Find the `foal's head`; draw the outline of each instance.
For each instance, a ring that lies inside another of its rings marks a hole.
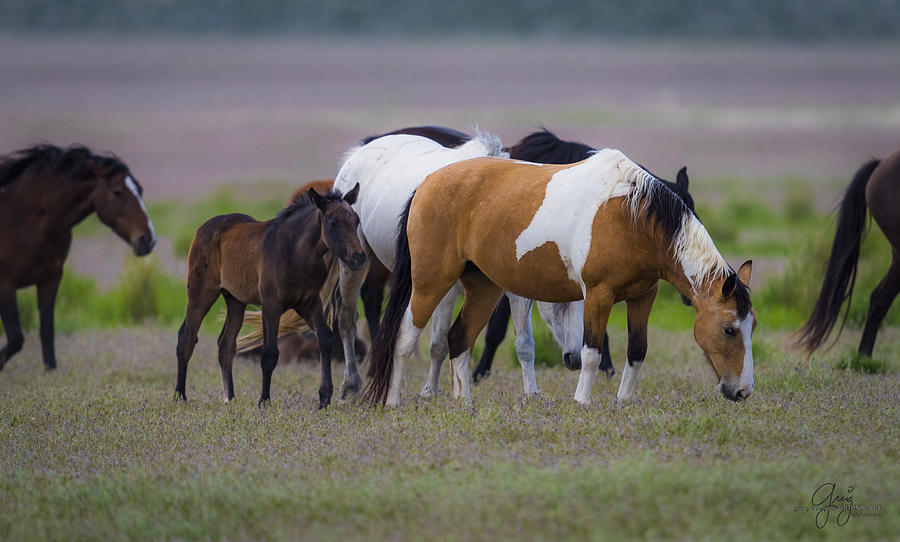
[[[710,295],[697,301],[698,314],[694,328],[694,336],[697,343],[701,347],[719,379],[719,391],[727,398],[734,401],[739,401],[749,396],[753,389],[752,333],[756,326],[756,316],[751,306],[748,287],[752,269],[752,262],[748,261],[741,266],[737,273],[732,273],[725,277],[710,282]]]
[[[143,190],[127,168],[120,161],[115,168],[98,164],[95,168],[97,176],[94,192],[95,210],[99,219],[130,245],[137,256],[147,255],[155,245],[157,240],[152,222],[147,212],[142,196]]]
[[[322,196],[313,188],[309,188],[308,195],[310,199],[323,214],[321,237],[326,246],[342,261],[354,270],[360,269],[366,262],[366,256],[358,236],[357,230],[360,221],[358,216],[351,206],[356,200],[359,190],[359,182],[354,188],[341,197],[333,197]]]

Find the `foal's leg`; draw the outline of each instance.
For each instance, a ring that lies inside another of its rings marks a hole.
[[[42,347],[43,361],[47,370],[54,370],[57,366],[55,357],[54,338],[54,312],[57,293],[62,274],[61,269],[58,274],[37,285],[37,292],[38,306],[40,318],[40,338]]]
[[[477,383],[490,375],[493,359],[497,349],[505,337],[510,319],[511,311],[509,299],[505,294],[501,298],[493,312],[488,323],[485,338],[485,347],[478,365],[473,373],[473,382]]]
[[[581,355],[581,370],[574,398],[578,402],[586,405],[590,404],[592,387],[598,370],[601,356],[600,351],[605,333],[609,316],[614,300],[613,294],[601,286],[597,286],[587,292],[585,297],[584,322],[584,340]]]
[[[320,301],[316,299],[309,304],[295,307],[296,312],[309,324],[316,334],[320,356],[320,367],[321,379],[319,391],[319,409],[327,407],[330,403],[333,393],[333,385],[331,369],[331,354],[333,342],[333,333],[326,323]]]
[[[6,331],[7,339],[7,344],[0,351],[0,370],[13,355],[20,351],[24,342],[24,337],[22,333],[19,317],[16,295],[16,289],[11,286],[0,290],[0,318]]]
[[[420,393],[420,397],[431,397],[438,394],[440,374],[443,361],[448,352],[448,342],[447,335],[451,326],[456,300],[462,292],[458,282],[443,298],[434,311],[432,317],[432,328],[430,352],[430,365],[429,374]]]
[[[259,406],[270,401],[270,387],[272,374],[277,364],[279,352],[278,345],[278,331],[281,315],[284,312],[281,307],[275,304],[270,303],[262,305],[262,317],[263,345],[261,355],[262,385],[261,395],[257,406]]]
[[[510,308],[516,337],[515,346],[518,359],[521,366],[525,396],[537,395],[539,391],[537,386],[534,367],[535,347],[531,317],[533,301],[522,297],[507,294],[506,296],[509,300]]]
[[[468,367],[471,349],[477,337],[488,321],[502,293],[502,289],[485,276],[479,272],[470,272],[463,275],[460,279],[465,290],[465,301],[458,317],[454,323],[448,335],[449,353],[451,360],[451,376],[453,397],[470,402],[470,381]]]
[[[895,250],[890,268],[882,280],[873,291],[870,297],[869,308],[864,330],[859,347],[859,352],[868,356],[872,354],[877,333],[882,321],[894,300],[900,290],[900,254]]]
[[[232,365],[236,350],[236,339],[242,325],[247,304],[236,299],[228,292],[223,293],[226,303],[226,313],[225,322],[218,340],[218,359],[222,378],[224,398],[225,402],[231,401],[235,397],[233,384]]]
[[[345,365],[343,380],[341,387],[341,396],[342,400],[359,393],[361,384],[361,378],[358,370],[355,345],[356,341],[356,324],[358,316],[357,302],[362,282],[365,276],[365,269],[357,270],[352,270],[343,262],[339,262],[339,274],[341,299],[338,325],[344,353]]]
[[[633,399],[638,375],[647,351],[647,333],[649,316],[657,293],[658,286],[654,286],[651,290],[636,298],[626,301],[627,309],[628,337],[627,358],[617,396],[618,403],[624,403]]]
[[[188,290],[188,300],[186,316],[179,330],[176,351],[178,366],[178,373],[175,394],[175,399],[186,400],[186,374],[188,363],[198,339],[197,335],[204,316],[208,313],[219,294],[219,290],[211,287],[204,288],[200,285],[193,285],[189,283]]]

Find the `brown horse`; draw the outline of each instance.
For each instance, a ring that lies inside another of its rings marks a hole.
[[[64,263],[71,245],[72,228],[95,211],[100,220],[130,245],[137,256],[149,254],[156,242],[156,235],[142,199],[142,189],[123,162],[113,156],[96,155],[83,146],[59,147],[47,144],[24,149],[0,159],[0,315],[9,342],[0,351],[0,369],[22,347],[23,341],[15,290],[36,284],[40,323],[40,335],[44,363],[47,370],[56,369],[54,341],[54,307]]]
[[[892,261],[885,276],[871,294],[867,317],[858,352],[871,357],[879,327],[900,289],[900,175],[900,150],[884,160],[873,160],[863,165],[856,173],[847,190],[840,206],[837,228],[822,288],[810,317],[798,333],[798,343],[810,353],[820,347],[832,330],[845,300],[849,304],[852,297],[862,236],[865,232],[867,205],[872,217],[890,242],[892,253]]]
[[[718,252],[704,227],[678,196],[620,152],[606,148],[586,160],[567,166],[543,165],[498,158],[476,158],[444,166],[427,177],[409,201],[399,226],[391,294],[380,330],[369,352],[370,376],[365,395],[368,402],[398,405],[400,400],[405,362],[415,341],[443,297],[460,280],[465,290],[465,302],[448,335],[454,397],[468,398],[468,360],[476,337],[487,321],[503,290],[528,298],[551,302],[585,301],[581,373],[574,399],[588,404],[600,359],[600,349],[612,304],[626,300],[629,321],[628,356],[618,394],[619,401],[631,400],[647,347],[647,323],[660,278],[673,283],[691,302],[698,314],[693,334],[719,379],[719,392],[735,402],[751,395],[753,384],[751,335],[756,323],[747,286],[753,266],[749,260],[735,273]]]
[[[362,268],[366,259],[356,232],[360,220],[350,206],[355,200],[360,189],[356,186],[342,197],[338,191],[322,196],[312,188],[283,210],[272,220],[260,222],[245,214],[222,215],[210,219],[198,229],[189,252],[187,286],[188,301],[186,317],[179,331],[177,348],[178,376],[175,399],[186,399],[185,386],[187,366],[197,340],[200,323],[220,294],[225,298],[227,310],[224,326],[218,340],[219,356],[225,402],[233,399],[232,363],[236,348],[235,342],[242,323],[247,303],[261,305],[264,340],[261,359],[262,389],[259,404],[269,401],[271,377],[278,360],[277,337],[280,317],[287,310],[294,309],[316,333],[321,361],[321,382],[319,390],[319,408],[327,407],[332,396],[331,361],[332,332],[327,323],[319,293],[332,290],[325,287],[326,282],[337,279],[337,258],[354,269]]]

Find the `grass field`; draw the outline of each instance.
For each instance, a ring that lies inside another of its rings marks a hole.
[[[687,333],[652,330],[647,363],[638,390],[641,402],[621,409],[613,401],[617,379],[597,385],[594,404],[586,409],[570,400],[578,376],[559,368],[538,370],[542,396],[527,401],[521,394],[521,377],[509,360],[500,359],[492,377],[474,389],[471,409],[444,396],[426,402],[413,399],[426,367],[412,364],[404,407],[392,411],[370,410],[351,403],[316,412],[317,367],[309,365],[279,367],[275,374],[272,405],[258,410],[259,367],[243,361],[236,364],[237,401],[223,405],[213,337],[203,335],[188,375],[188,403],[173,403],[174,335],[170,329],[150,329],[85,332],[60,338],[61,370],[49,376],[42,371],[35,333],[28,334],[27,349],[0,374],[0,539],[17,539],[367,539],[620,538],[800,540],[889,540],[896,535],[900,452],[896,398],[900,377],[893,362],[884,376],[832,369],[837,353],[809,361],[780,353],[781,334],[759,337],[755,392],[752,400],[736,405],[714,393],[714,378]],[[840,526],[834,516],[819,530],[813,512],[794,511],[809,504],[814,489],[834,481],[841,496],[852,485],[854,504],[882,504],[880,518],[853,517]],[[878,353],[897,360],[900,335],[892,328],[885,333]],[[614,330],[614,357],[620,369],[623,356],[622,330]],[[852,336],[836,349],[845,353]]]

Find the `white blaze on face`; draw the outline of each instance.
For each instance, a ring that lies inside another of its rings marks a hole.
[[[139,203],[141,209],[147,218],[147,225],[151,235],[151,239],[156,240],[155,230],[151,219],[135,182],[129,174],[125,179],[125,185],[132,193]]]
[[[745,351],[742,371],[739,383],[739,388],[746,389],[749,394],[753,389],[753,367],[752,344],[752,336],[754,317],[749,312],[744,319],[735,322],[735,327],[740,330],[741,336],[743,340]]]

